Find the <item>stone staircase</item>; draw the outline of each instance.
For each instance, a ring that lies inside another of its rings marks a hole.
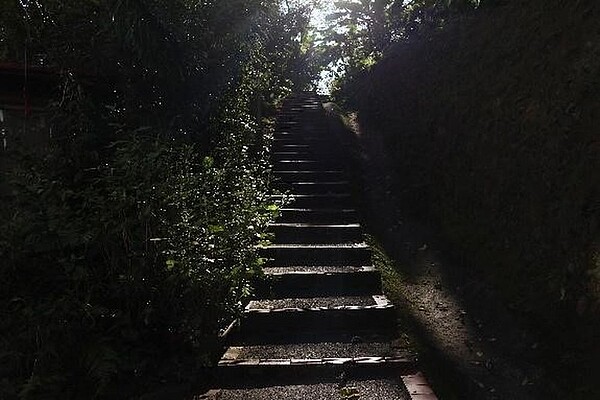
[[[350,193],[350,178],[339,143],[327,129],[324,112],[317,95],[303,94],[289,99],[280,112],[273,146],[273,172],[276,190],[291,195],[291,201],[282,209],[280,219],[271,226],[275,237],[274,243],[260,250],[268,261],[263,271],[269,279],[258,289],[259,298],[248,304],[238,327],[228,334],[229,347],[218,364],[218,389],[203,395],[201,399],[243,400],[264,399],[406,399],[431,400],[436,398],[420,373],[412,356],[396,345],[396,317],[394,307],[382,293],[380,273],[372,266],[369,246],[363,242],[361,227],[353,198]]]

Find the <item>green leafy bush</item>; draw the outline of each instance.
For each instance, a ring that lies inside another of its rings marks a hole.
[[[57,167],[58,159],[24,164],[13,185],[14,193],[5,209],[0,230],[3,263],[0,286],[2,308],[2,376],[26,383],[19,390],[21,398],[57,397],[78,398],[100,395],[123,396],[124,389],[118,382],[140,383],[160,383],[161,379],[176,380],[189,379],[185,371],[197,371],[199,366],[209,365],[215,352],[218,329],[237,315],[244,299],[250,293],[249,278],[259,272],[259,261],[253,247],[272,214],[266,207],[264,182],[256,170],[243,163],[236,167],[209,157],[199,158],[191,145],[176,146],[157,139],[133,137],[113,144],[114,157],[110,163],[75,175],[68,181]],[[5,380],[3,398],[18,389]]]
[[[62,83],[49,96],[48,116],[49,146],[37,149],[20,149],[10,135],[7,170],[2,171],[3,187],[0,217],[0,331],[0,399],[70,398],[101,399],[136,398],[173,384],[201,385],[207,377],[202,368],[214,363],[219,351],[217,331],[237,316],[251,292],[250,280],[261,271],[255,245],[265,239],[264,228],[278,208],[267,201],[268,153],[273,105],[296,85],[308,84],[311,75],[293,76],[308,58],[297,38],[307,27],[307,8],[283,8],[279,1],[161,1],[113,0],[104,2],[86,1],[2,2],[0,17],[0,54],[2,59],[48,67]]]

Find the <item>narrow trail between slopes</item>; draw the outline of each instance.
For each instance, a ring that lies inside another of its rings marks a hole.
[[[218,365],[216,388],[203,395],[199,399],[225,400],[282,399],[364,399],[433,400],[437,398],[420,372],[415,358],[397,339],[396,312],[393,305],[382,292],[380,272],[372,266],[371,250],[364,240],[355,200],[351,193],[349,170],[338,141],[328,129],[325,112],[317,95],[306,93],[289,98],[279,112],[273,147],[273,172],[276,192],[273,199],[288,198],[279,218],[272,226],[274,242],[260,250],[268,261],[264,269],[268,282],[258,289],[258,298],[248,304],[238,327],[227,335],[228,348]]]

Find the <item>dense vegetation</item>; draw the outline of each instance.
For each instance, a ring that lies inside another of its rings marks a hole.
[[[50,147],[24,149],[13,140],[3,157],[10,157],[12,167],[3,172],[3,190],[0,224],[0,399],[73,398],[135,398],[173,384],[202,385],[202,367],[213,362],[218,330],[235,317],[248,294],[250,277],[261,272],[255,245],[265,238],[264,229],[277,207],[267,201],[269,123],[267,118],[274,103],[293,88],[303,88],[312,78],[302,42],[308,21],[308,9],[272,0],[188,1],[131,0],[89,1],[0,1],[0,55],[3,60],[47,66],[61,78],[47,110],[51,129]]]
[[[336,2],[327,18],[329,22],[319,38],[318,46],[321,63],[328,65],[334,76],[331,89],[337,101],[355,107],[352,103],[358,95],[356,83],[378,62],[393,44],[419,38],[428,38],[432,32],[441,30],[452,21],[461,19],[478,6],[493,4],[494,0],[481,1],[475,0],[414,0],[410,1],[400,0],[350,0]]]
[[[386,159],[398,178],[397,189],[405,211],[432,222],[469,267],[480,269],[504,296],[505,304],[548,338],[545,349],[547,366],[560,365],[565,386],[578,386],[573,398],[592,397],[589,386],[594,385],[595,362],[600,304],[600,192],[600,152],[597,129],[600,109],[596,97],[600,90],[600,37],[598,27],[600,8],[595,1],[562,2],[544,1],[491,2],[453,10],[438,6],[401,9],[406,19],[396,18],[392,7],[385,8],[387,21],[404,21],[397,30],[388,22],[391,42],[376,64],[370,61],[357,70],[351,57],[347,63],[349,72],[338,79],[337,97],[357,113],[366,142],[378,143],[384,154],[373,154]],[[346,43],[343,49],[365,49],[358,60],[368,60],[379,48],[363,38],[354,45]],[[355,1],[341,17],[344,24],[361,2]],[[349,32],[368,25],[351,22]],[[411,17],[416,12],[434,17]]]
[[[315,53],[335,71],[333,92],[340,104],[357,111],[365,140],[379,143],[397,177],[403,208],[433,223],[470,266],[478,266],[505,296],[505,302],[558,340],[574,339],[583,354],[595,344],[593,336],[566,335],[567,327],[591,326],[600,312],[598,152],[596,95],[600,89],[599,6],[593,2],[470,0],[337,0],[328,31],[315,36],[307,32],[309,9],[300,1],[254,0],[190,0],[26,1],[0,0],[0,60],[48,67],[61,82],[48,97],[49,141],[34,149],[21,147],[13,135],[3,161],[0,217],[0,399],[67,398],[136,398],[174,384],[203,384],[202,368],[214,362],[218,330],[237,315],[262,264],[254,249],[278,206],[267,202],[269,121],[275,103],[292,90],[306,87],[319,70],[308,55]],[[586,370],[582,356],[565,353],[550,363],[571,362]],[[311,49],[309,41],[316,38],[322,46]]]

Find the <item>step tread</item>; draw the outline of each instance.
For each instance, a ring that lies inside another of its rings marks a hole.
[[[375,295],[371,296],[342,296],[320,297],[298,298],[269,299],[253,300],[246,307],[245,312],[272,311],[305,311],[346,310],[375,308],[379,308],[391,306],[389,300],[384,295]]]
[[[351,208],[281,208],[280,211],[301,212],[308,212],[329,213],[356,213],[358,210]]]
[[[285,267],[287,266],[280,267],[274,266],[272,267],[264,267],[263,272],[267,275],[289,275],[296,274],[300,275],[319,274],[345,274],[366,273],[377,272],[376,268],[372,266],[293,266]]]
[[[342,384],[335,382],[315,382],[302,384],[284,385],[278,385],[274,383],[270,386],[254,388],[229,389],[216,391],[213,397],[205,397],[206,400],[271,400],[275,399],[298,400],[322,400],[345,399],[394,400],[408,400],[412,399],[407,393],[401,380],[397,379],[380,379],[350,380]],[[358,394],[359,397],[350,397],[346,394]]]
[[[341,198],[347,198],[351,197],[351,193],[326,193],[304,194],[296,194],[291,193],[287,194],[277,194],[269,195],[269,198],[275,198],[273,199],[284,198]]]
[[[350,181],[342,180],[340,181],[324,181],[318,182],[304,181],[300,181],[291,183],[287,183],[295,186],[312,186],[339,185],[348,185]]]
[[[358,223],[334,224],[307,223],[285,222],[276,222],[268,225],[271,227],[275,227],[298,228],[300,229],[305,228],[317,228],[340,229],[344,229],[359,228],[362,226]]]
[[[369,245],[363,242],[357,242],[355,243],[344,243],[326,244],[328,243],[321,244],[315,243],[317,244],[304,243],[306,244],[271,244],[264,246],[259,246],[259,248],[270,249],[370,249]]]
[[[310,175],[327,174],[344,174],[344,170],[335,169],[332,169],[328,170],[316,170],[312,171],[308,170],[288,170],[282,171],[274,170],[273,172],[277,174],[285,175],[298,174]]]
[[[300,343],[266,344],[235,346],[230,347],[221,360],[264,359],[293,359],[316,360],[336,358],[349,358],[353,359],[366,357],[373,358],[377,357],[396,358],[410,358],[411,354],[407,351],[405,347],[398,345],[398,342],[386,341],[382,342],[366,340],[359,336],[356,336],[354,341],[346,342],[322,342]]]

